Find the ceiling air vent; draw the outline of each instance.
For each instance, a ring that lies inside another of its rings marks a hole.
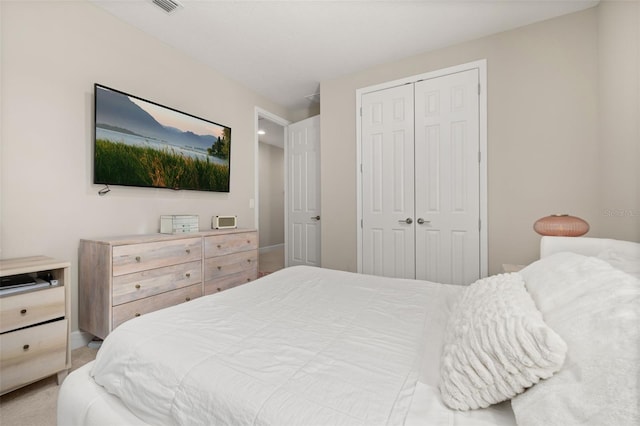
[[[172,13],[176,11],[178,9],[183,8],[183,5],[178,2],[174,0],[152,0],[153,3],[168,13]]]

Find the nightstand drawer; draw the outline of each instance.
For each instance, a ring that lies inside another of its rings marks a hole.
[[[184,287],[202,282],[202,261],[197,261],[177,265],[118,276],[113,278],[113,297],[112,302],[114,306]]]
[[[209,258],[243,251],[254,250],[258,248],[257,236],[256,232],[246,232],[238,233],[225,235],[211,236],[205,237],[205,258]]]
[[[183,239],[117,246],[113,248],[113,275],[115,276],[183,263],[200,260],[202,256],[202,242],[201,238],[187,238]]]
[[[205,295],[213,294],[249,282],[257,278],[257,267],[252,269],[248,270],[222,277],[215,280],[205,282],[205,287],[204,291]]]
[[[216,278],[249,270],[257,269],[258,263],[257,250],[253,250],[207,259],[205,261],[205,281],[211,280]]]
[[[2,349],[0,363],[2,374],[0,386],[0,392],[25,384],[66,368],[67,338],[67,320],[65,319],[0,335],[0,345]]]
[[[161,309],[197,298],[202,296],[202,284],[197,284],[191,286],[171,291],[120,305],[113,307],[113,323],[112,327],[115,328],[124,322],[135,317]]]
[[[0,331],[1,333],[65,316],[65,290],[64,286],[57,286],[55,287],[10,295],[0,298]]]

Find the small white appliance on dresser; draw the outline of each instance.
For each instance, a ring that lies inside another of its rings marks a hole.
[[[71,365],[69,344],[70,322],[70,263],[43,256],[27,257],[0,260],[0,274],[4,284],[8,284],[0,293],[0,394],[6,393],[46,377],[57,374],[58,385],[62,383]]]

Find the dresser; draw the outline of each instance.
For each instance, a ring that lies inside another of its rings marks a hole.
[[[258,270],[257,232],[247,232],[222,235],[204,236],[204,294],[212,294],[248,282],[257,278]]]
[[[55,374],[60,385],[71,366],[69,341],[70,329],[70,263],[43,256],[28,257],[0,260],[0,276],[8,277],[26,274],[33,277],[46,277],[48,281],[56,284],[42,283],[39,288],[25,287],[13,293],[0,295],[0,395]]]
[[[248,229],[215,230],[184,234],[153,234],[81,240],[79,252],[79,279],[78,284],[79,328],[103,339],[116,327],[129,319],[160,309],[230,288],[256,279],[258,271],[258,244],[257,231]]]

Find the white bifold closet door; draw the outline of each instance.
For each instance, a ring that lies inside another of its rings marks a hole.
[[[414,278],[453,284],[468,284],[480,278],[480,194],[478,69],[465,71],[369,93],[362,95],[362,267],[364,273],[393,277]]]
[[[362,96],[362,177],[363,241],[362,245],[363,257],[363,272],[379,276],[413,278],[415,274],[415,262],[414,183],[414,134],[413,85],[404,85],[371,93]]]

